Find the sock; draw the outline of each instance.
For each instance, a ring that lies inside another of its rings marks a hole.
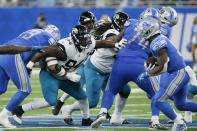
[[[120,117],[124,107],[125,107],[125,106],[127,99],[122,97],[118,94],[117,94],[115,106],[115,109],[113,115],[119,118]]]
[[[60,97],[59,101],[60,99],[61,102],[65,102],[70,96],[69,94],[65,93]]]
[[[29,94],[30,93],[19,91],[18,90],[10,100],[7,106],[6,107],[7,110],[11,112],[26,98]]]
[[[22,105],[22,108],[24,112],[36,109],[38,109],[46,107],[50,107],[50,106],[47,101],[43,98],[44,99],[37,100],[26,104]]]
[[[80,108],[82,113],[82,118],[85,119],[89,118],[89,105],[87,97],[86,99],[81,100],[77,100],[79,101]]]
[[[107,113],[108,112],[107,108],[101,108],[100,111],[99,115],[100,114],[104,113],[102,112]]]
[[[10,112],[11,111],[9,111],[5,108],[0,112],[0,116],[7,117],[9,116]]]
[[[101,108],[107,108],[107,110],[109,110],[113,103],[114,99],[114,94],[108,90],[106,90],[103,95],[101,103]]]
[[[153,124],[159,124],[159,116],[152,116],[151,118],[151,122],[153,122]]]
[[[180,114],[179,113],[175,119],[174,118],[174,123],[179,124],[183,124],[184,122],[182,119],[182,115]]]

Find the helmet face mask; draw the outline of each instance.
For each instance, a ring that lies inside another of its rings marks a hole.
[[[81,50],[88,48],[91,43],[91,37],[87,30],[85,26],[81,25],[77,25],[79,26],[75,26],[72,30],[71,35],[71,37],[75,45],[79,51],[83,51]]]
[[[161,22],[166,24],[170,26],[171,27],[177,24],[178,20],[178,14],[177,13],[173,8],[169,7],[161,7],[163,8],[159,11],[160,15],[160,20]]]
[[[59,27],[54,26],[56,25],[48,24],[50,25],[47,25],[42,29],[52,35],[57,41],[60,40],[61,34],[60,36],[60,32],[58,28]]]
[[[148,18],[146,18],[139,22],[137,29],[138,33],[139,31],[143,39],[147,40],[151,38],[149,37],[151,37],[155,35],[160,33],[159,28],[159,22],[157,20],[150,17]]]
[[[124,24],[129,18],[129,17],[126,13],[122,12],[117,12],[117,14],[116,12],[112,18],[112,24],[115,29],[120,32],[122,28],[122,27]]]

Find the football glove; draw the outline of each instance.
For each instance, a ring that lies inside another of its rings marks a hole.
[[[31,48],[31,52],[32,51],[43,53],[46,51],[42,50],[48,48],[48,46],[32,46]]]
[[[146,62],[145,61],[144,66],[146,71],[148,72],[154,69],[155,68],[155,64],[152,65],[151,62],[148,66]]]
[[[32,69],[34,65],[34,62],[31,61],[30,60],[26,66],[27,72],[29,76],[30,77],[31,77]]]
[[[79,82],[81,78],[82,77],[78,74],[74,72],[71,72],[70,74],[68,71],[65,77],[69,80],[75,82]]]
[[[127,44],[127,40],[126,39],[122,39],[121,41],[116,43],[114,49],[117,53],[120,49],[125,47],[125,44]]]

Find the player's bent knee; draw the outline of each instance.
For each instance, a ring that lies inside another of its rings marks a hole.
[[[48,103],[49,105],[54,106],[55,106],[57,102],[57,98],[45,98],[45,99]]]
[[[119,95],[122,97],[127,99],[129,97],[130,93],[131,92],[119,92]]]
[[[8,90],[6,89],[4,90],[0,90],[0,95],[6,92]]]
[[[89,106],[90,108],[94,108],[98,105],[98,101],[94,101],[90,100],[89,102]]]

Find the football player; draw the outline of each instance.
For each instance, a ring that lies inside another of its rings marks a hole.
[[[172,128],[172,131],[176,131],[178,129],[182,130],[186,130],[187,129],[186,125],[182,119],[178,116],[176,114],[172,108],[167,101],[169,98],[173,97],[173,100],[175,105],[178,110],[183,111],[191,111],[196,112],[197,110],[197,104],[192,102],[186,102],[187,88],[187,83],[188,83],[190,79],[190,75],[186,69],[186,65],[181,55],[180,54],[168,38],[161,34],[160,35],[159,29],[159,25],[158,21],[154,19],[149,18],[141,21],[138,26],[138,30],[141,34],[144,39],[148,41],[149,41],[150,45],[149,47],[151,52],[155,58],[157,58],[158,67],[157,65],[153,70],[146,72],[142,73],[139,77],[139,80],[142,81],[148,77],[150,76],[157,75],[163,72],[167,72],[162,75],[161,74],[159,90],[152,99],[151,102],[155,104],[157,108],[158,108],[167,116],[172,120],[174,120],[174,124]]]
[[[85,11],[81,13],[78,20],[79,25],[81,25],[85,26],[90,33],[90,35],[93,30],[94,26],[94,25],[96,21],[96,18],[92,12],[88,11]],[[64,103],[70,96],[66,93],[64,93],[58,100],[56,105],[52,108],[52,112],[54,115],[58,115],[59,112]],[[80,65],[80,66],[77,71],[79,75],[80,74],[82,76],[80,82],[81,87],[83,87],[85,83],[84,68],[84,64]],[[69,119],[64,121],[68,124],[73,124],[71,120],[72,119]]]
[[[41,70],[40,75],[40,80],[44,99],[25,104],[16,108],[13,112],[15,116],[15,121],[20,124],[22,123],[21,118],[24,112],[35,109],[37,109],[55,105],[57,101],[58,89],[60,89],[77,99],[80,104],[80,107],[83,112],[82,126],[90,125],[92,121],[89,117],[89,106],[86,94],[85,93],[81,87],[80,89],[80,83],[79,83],[81,76],[74,71],[83,63],[94,50],[96,48],[120,48],[124,47],[124,41],[116,42],[108,41],[104,40],[96,41],[94,39],[88,32],[85,26],[79,25],[73,28],[71,32],[71,36],[63,39],[59,41],[57,47],[53,47],[60,51],[49,51],[53,48],[48,48],[46,52],[38,55],[31,59],[32,63],[34,63],[40,59],[41,57],[46,56],[47,52],[50,53],[56,54],[60,52],[65,54],[66,58],[67,59],[61,60],[55,57],[46,57],[47,66]],[[119,37],[122,38],[121,34]]]
[[[109,89],[104,92],[100,113],[95,121],[91,126],[96,128],[106,119],[106,115],[107,111],[110,107],[113,102],[114,95],[118,93],[127,82],[131,81],[135,82],[138,86],[146,92],[149,98],[153,97],[156,91],[158,91],[158,80],[154,78],[151,78],[147,80],[146,84],[143,84],[137,80],[137,77],[145,70],[143,65],[141,64],[145,62],[148,57],[150,53],[151,52],[147,49],[148,43],[144,43],[144,42],[143,38],[142,40],[140,34],[135,31],[136,25],[138,24],[138,20],[132,19],[129,20],[129,21],[125,23],[124,37],[123,38],[127,39],[129,44],[127,44],[125,48],[121,49],[118,53],[117,58],[114,63],[112,70],[111,76],[110,78]],[[159,13],[156,9],[152,8],[148,8],[144,13],[144,14],[139,16],[142,18],[142,16],[147,16],[152,17],[159,18]],[[153,118],[154,123],[150,125],[150,128],[157,129],[169,129],[159,123],[159,121],[157,117],[153,117],[152,120]],[[151,104],[152,112],[153,116],[155,114],[159,114],[160,110],[155,107],[155,106]]]
[[[118,50],[116,49],[118,48],[111,48],[107,49],[101,48],[102,49],[98,49],[93,53],[85,64],[83,73],[85,73],[80,76],[84,77],[86,86],[86,93],[87,95],[90,108],[92,108],[96,107],[99,101],[100,97],[101,90],[104,91],[109,77],[111,72],[113,63]],[[117,41],[113,39],[123,30],[124,24],[129,18],[129,17],[126,13],[122,12],[118,12],[114,14],[112,18],[112,22],[106,22],[103,20],[98,21],[95,25],[94,30],[92,33],[96,39],[110,40]],[[110,121],[111,124],[129,124],[129,122],[122,118],[121,119],[121,114],[120,110],[122,110],[121,108],[125,106],[126,100],[124,97],[128,97],[130,92],[130,88],[127,84],[121,91],[117,97],[117,99],[115,111]],[[64,120],[69,124],[73,124],[72,122],[72,118],[71,113],[76,110],[80,109],[78,102],[73,103],[75,104],[63,106],[62,108],[62,112],[65,118]],[[83,88],[83,86],[80,87]]]
[[[18,90],[10,100],[7,105],[0,113],[0,124],[5,127],[11,128],[15,128],[15,126],[10,123],[8,119],[9,115],[9,113],[13,111],[31,92],[31,88],[28,75],[27,70],[25,66],[25,63],[27,63],[35,53],[33,52],[25,52],[20,54],[12,55],[0,55],[0,84],[1,82],[0,90],[0,94],[6,93],[8,82],[11,79],[16,86],[17,86]],[[60,33],[58,28],[56,26],[52,25],[47,25],[43,30],[41,29],[32,29],[22,33],[16,38],[11,40],[4,44],[2,45],[8,45],[10,48],[12,44],[18,46],[29,46],[30,49],[27,50],[33,49],[34,50],[31,46],[47,46],[52,44],[56,44],[60,37]],[[11,51],[12,53],[16,53],[15,51]],[[21,50],[25,49],[23,47]]]

